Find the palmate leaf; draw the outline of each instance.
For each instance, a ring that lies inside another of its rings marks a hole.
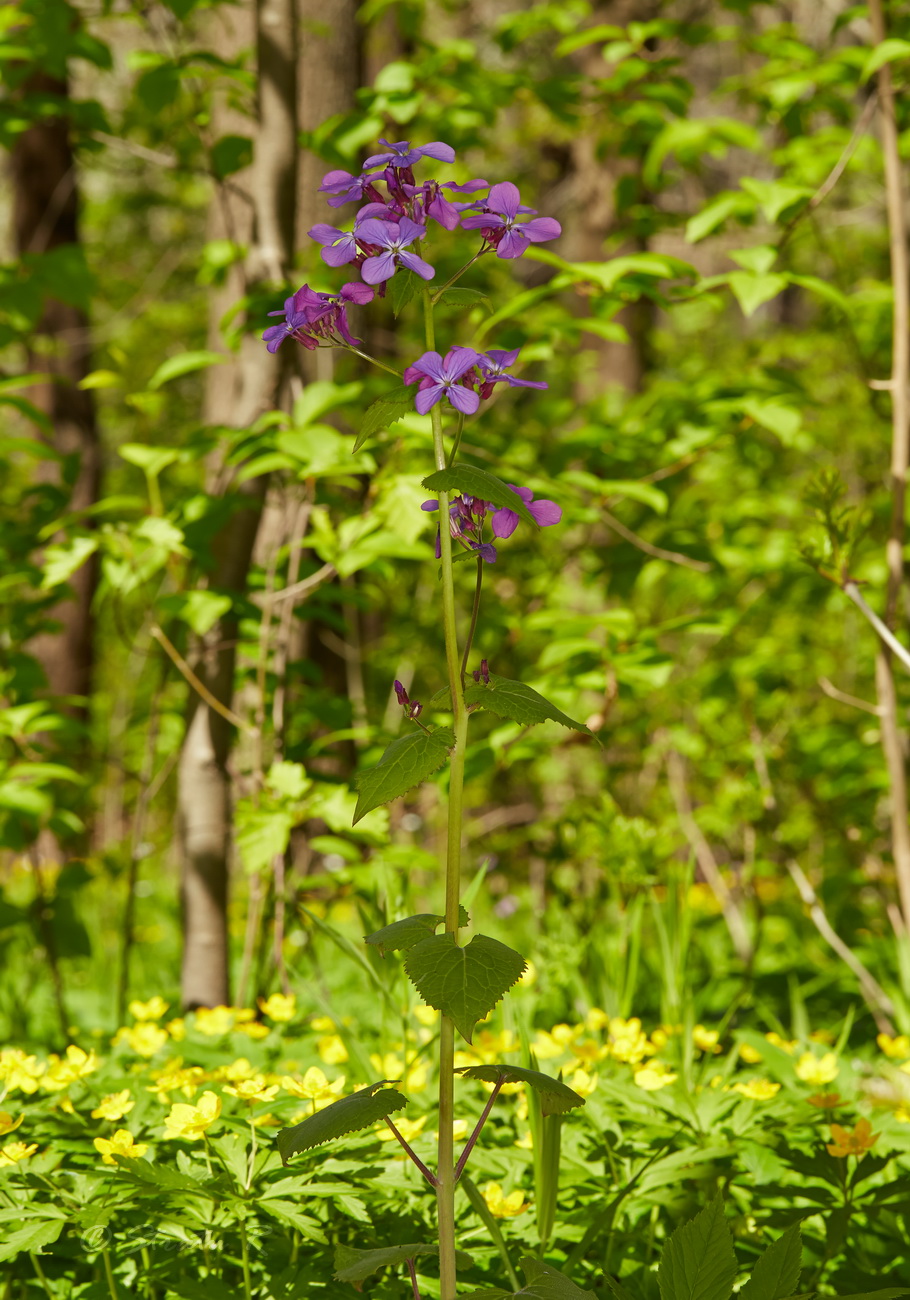
[[[384,1267],[402,1264],[426,1255],[438,1256],[439,1244],[411,1244],[365,1250],[341,1245],[335,1247],[334,1264],[335,1268],[334,1281],[359,1283]],[[461,1271],[473,1266],[472,1256],[456,1250],[456,1266]]]
[[[527,964],[521,955],[500,942],[479,934],[464,947],[459,947],[450,932],[422,940],[409,949],[405,962],[406,972],[424,1001],[450,1018],[469,1044],[477,1021],[483,1019],[509,989],[521,978]]]
[[[490,1064],[478,1066],[461,1067],[455,1071],[469,1078],[495,1083],[501,1080],[508,1083],[523,1082],[540,1094],[541,1111],[544,1116],[563,1113],[585,1105],[585,1100],[561,1081],[538,1071],[507,1065]]]
[[[416,385],[400,386],[384,394],[367,407],[353,447],[354,454],[360,450],[368,438],[391,425],[398,418],[414,409],[414,400],[417,389]]]
[[[469,686],[465,692],[465,704],[478,705],[498,716],[526,725],[534,725],[549,720],[556,721],[561,725],[587,735],[593,734],[588,727],[570,718],[536,691],[524,683],[490,674],[489,686],[480,683]]]
[[[378,765],[357,775],[356,782],[359,793],[352,824],[356,825],[368,812],[408,792],[442,766],[455,742],[454,734],[450,729],[440,728],[430,732],[420,729],[398,738],[388,746]]]
[[[719,1196],[696,1216],[673,1233],[663,1251],[658,1272],[658,1278],[661,1300],[730,1300],[737,1265],[730,1232],[725,1222],[723,1201]]]
[[[282,1163],[286,1166],[291,1156],[354,1132],[364,1129],[406,1107],[406,1099],[395,1089],[384,1089],[383,1085],[390,1080],[382,1080],[337,1101],[292,1127],[280,1130],[276,1140]]]
[[[799,1223],[795,1223],[765,1250],[756,1262],[750,1278],[739,1293],[741,1300],[786,1300],[794,1294],[801,1270],[801,1240]]]
[[[381,956],[386,950],[393,951],[403,951],[413,947],[416,943],[433,935],[440,924],[444,923],[445,917],[437,914],[420,914],[394,922],[365,938],[366,943],[379,949]],[[466,909],[459,907],[459,927],[467,926],[470,919]]]
[[[436,471],[423,480],[423,485],[429,492],[455,492],[490,502],[494,505],[512,510],[523,520],[538,529],[538,524],[520,496],[499,478],[482,469],[466,465],[459,465]]]

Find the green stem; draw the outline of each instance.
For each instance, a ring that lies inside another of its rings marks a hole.
[[[149,1300],[153,1300],[155,1294],[151,1279],[151,1263],[148,1248],[145,1246],[141,1246],[141,1257],[145,1274],[145,1293]]]
[[[357,355],[402,380],[402,372],[397,370],[360,350],[347,344],[344,349],[353,352]]]
[[[455,603],[452,542],[449,524],[449,494],[440,491],[439,497],[443,619],[447,667],[454,718],[455,745],[450,768],[445,893],[445,931],[453,935],[457,944],[462,838],[462,810],[467,721],[460,670]],[[443,1015],[440,1028],[439,1129],[437,1175],[437,1207],[440,1267],[440,1300],[456,1300],[454,1117],[454,1023]],[[447,468],[440,407],[437,403],[431,410],[435,466],[439,471]],[[436,350],[432,295],[424,289],[425,338],[427,350]]]
[[[464,691],[465,676],[469,657],[478,621],[482,587],[484,561],[478,554],[477,561],[476,581],[471,620],[468,634],[465,644],[460,671],[460,678],[462,689]]]
[[[430,297],[430,301],[434,305],[438,302],[442,294],[464,274],[469,268],[486,250],[490,246],[483,244],[476,254],[438,289]]]
[[[119,1300],[118,1294],[113,1274],[110,1252],[107,1247],[103,1247],[101,1251],[109,1292],[112,1300]]]
[[[463,413],[459,413],[455,437],[446,462],[446,467],[451,468],[454,463],[456,455],[459,449],[464,429],[465,417]]]
[[[241,1218],[239,1222],[242,1257],[242,1262],[244,1282],[244,1292],[245,1300],[252,1300],[251,1279],[250,1273],[249,1250],[245,1221]]]
[[[37,1256],[33,1251],[28,1253],[37,1276],[43,1288],[50,1300],[54,1300],[53,1294],[51,1290],[47,1279],[41,1266]]]
[[[257,1150],[257,1134],[255,1124],[253,1123],[252,1102],[250,1108],[249,1119],[251,1134],[251,1147],[248,1162],[246,1185],[245,1191],[249,1192],[253,1178],[254,1167]]]

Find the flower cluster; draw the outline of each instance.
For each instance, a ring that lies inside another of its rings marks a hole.
[[[292,337],[309,350],[315,349],[322,341],[334,346],[361,346],[362,340],[353,337],[349,329],[346,313],[347,305],[362,305],[373,300],[373,290],[367,285],[354,282],[344,285],[338,294],[318,293],[305,284],[286,300],[283,310],[267,313],[271,316],[285,316],[285,323],[267,328],[262,336],[269,352],[276,353],[286,338]]]
[[[452,498],[449,508],[449,527],[452,538],[465,550],[473,551],[487,563],[495,563],[498,557],[496,548],[492,543],[483,541],[483,533],[487,516],[490,516],[492,536],[503,540],[511,536],[520,521],[519,514],[508,507],[498,507],[492,503],[465,495],[458,495]],[[562,517],[561,507],[547,499],[535,500],[531,489],[510,484],[511,489],[520,497],[537,523],[543,527],[558,524]],[[438,499],[424,501],[420,509],[431,512],[439,509]],[[441,552],[439,530],[437,529],[436,558],[440,558]]]
[[[509,351],[495,350],[482,354],[468,347],[455,346],[443,357],[436,351],[427,351],[404,371],[403,379],[406,385],[419,382],[415,405],[419,413],[425,414],[444,396],[453,407],[462,414],[472,414],[477,411],[481,400],[490,397],[497,383],[504,382],[512,387],[547,388],[546,382],[519,379],[505,372],[517,361],[520,349]]]

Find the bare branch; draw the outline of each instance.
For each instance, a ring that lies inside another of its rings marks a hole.
[[[650,543],[628,528],[606,510],[602,508],[602,517],[611,528],[626,540],[645,553],[655,558],[665,560],[704,573],[710,572],[713,567],[709,562],[699,561],[680,553],[665,550]]]

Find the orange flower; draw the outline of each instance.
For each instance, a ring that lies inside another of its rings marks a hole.
[[[839,1093],[815,1093],[806,1099],[809,1104],[821,1109],[835,1109],[843,1104]]]
[[[859,1160],[874,1144],[880,1135],[872,1133],[870,1120],[860,1119],[852,1131],[837,1124],[831,1124],[831,1135],[833,1140],[826,1148],[829,1154],[842,1159],[854,1154]]]

